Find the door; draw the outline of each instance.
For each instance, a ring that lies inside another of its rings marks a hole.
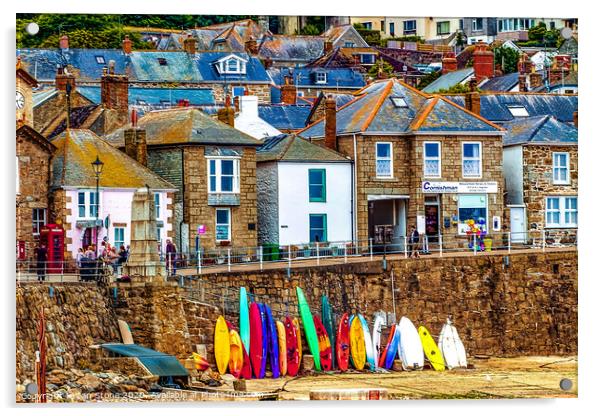
[[[511,243],[525,243],[526,239],[525,214],[525,209],[524,205],[519,207],[510,207],[510,215],[511,219],[510,223],[511,233]]]
[[[437,242],[440,231],[440,212],[439,195],[435,196],[425,196],[425,232],[428,242]]]

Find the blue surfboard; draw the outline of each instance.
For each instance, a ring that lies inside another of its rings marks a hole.
[[[267,327],[268,321],[267,323],[266,305],[262,304],[259,304],[261,314],[262,326],[262,335],[263,333],[262,342],[262,357],[260,373],[260,378],[264,378],[265,376],[267,360],[268,344],[268,331]]]
[[[272,315],[271,309],[266,303],[265,307],[267,319],[268,347],[268,352],[272,374],[273,378],[279,378],[280,376],[279,348],[277,327]]]

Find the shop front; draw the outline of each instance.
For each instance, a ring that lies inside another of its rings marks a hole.
[[[386,246],[392,248],[397,245],[402,246],[403,239],[406,234],[406,223],[407,203],[409,196],[405,195],[368,195],[368,218],[369,238],[371,238],[375,246]]]

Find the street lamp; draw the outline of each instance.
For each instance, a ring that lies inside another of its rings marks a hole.
[[[96,160],[91,163],[93,168],[96,179],[95,207],[95,214],[96,219],[95,222],[95,255],[98,259],[98,231],[99,209],[99,180],[103,170],[104,164],[97,155]]]

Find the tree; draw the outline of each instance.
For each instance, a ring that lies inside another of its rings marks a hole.
[[[433,71],[433,72],[426,74],[425,75],[421,77],[419,84],[417,86],[418,89],[421,90],[423,89],[434,81],[442,75],[442,71]]]
[[[471,91],[469,86],[467,82],[466,84],[457,84],[449,88],[436,91],[437,94],[443,94],[466,93]],[[478,89],[477,87],[477,91],[481,91]]]
[[[493,49],[494,55],[494,61],[496,65],[498,64],[502,66],[502,71],[506,74],[516,72],[519,58],[519,52],[512,48],[500,46]]]
[[[367,73],[368,76],[372,78],[389,78],[394,74],[394,68],[389,63],[381,59],[379,61],[371,66]],[[380,77],[379,76],[379,72],[381,72]]]
[[[311,35],[313,36],[318,35],[321,33],[318,27],[312,24],[307,24],[301,29],[300,34],[303,35]]]

